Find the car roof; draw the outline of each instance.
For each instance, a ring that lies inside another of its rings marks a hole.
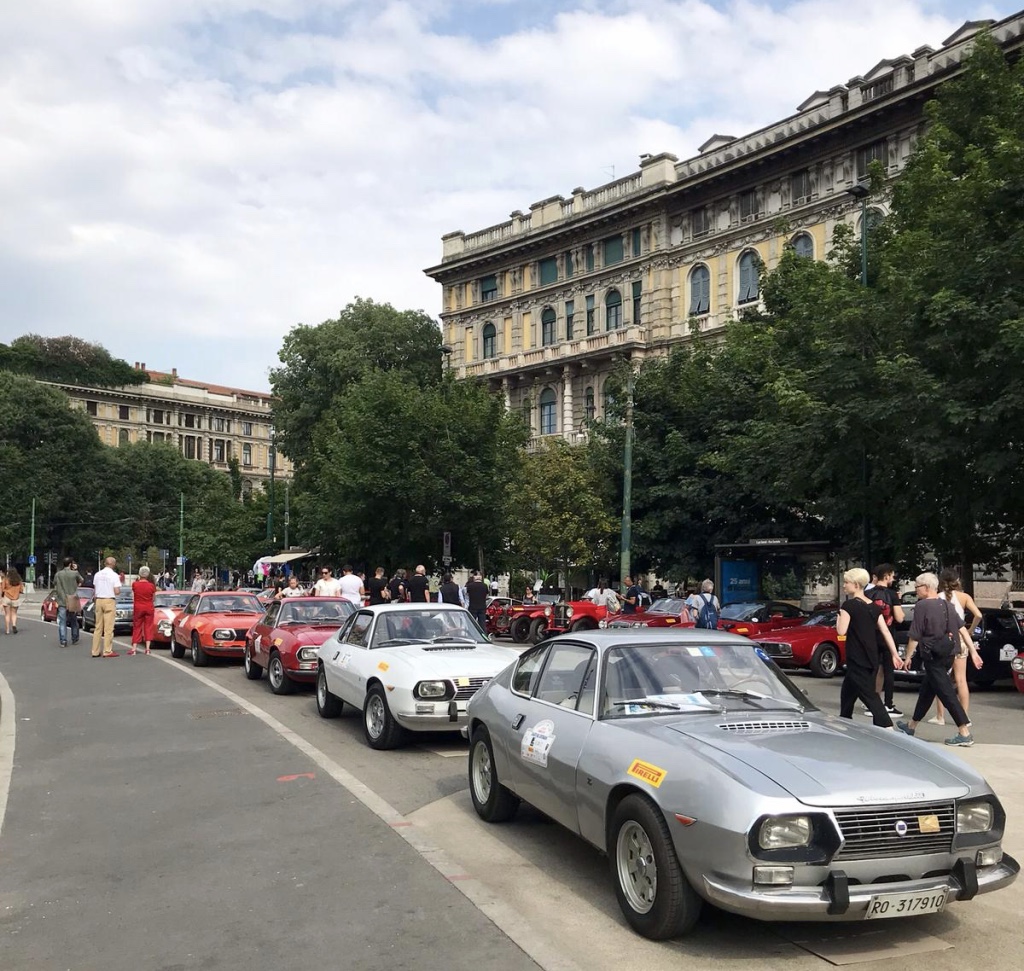
[[[467,612],[462,606],[444,603],[432,602],[417,603],[377,604],[357,608],[363,612],[382,613],[399,613],[421,611],[419,610]]]
[[[340,603],[338,602],[351,603],[354,607],[357,606],[346,598],[342,597],[306,596],[298,597],[283,597],[279,602],[283,604],[292,603]]]
[[[635,628],[601,629],[563,635],[556,640],[585,640],[602,649],[634,643],[651,644],[700,644],[745,645],[752,648],[756,645],[751,639],[724,631],[694,628],[658,628],[641,627]]]

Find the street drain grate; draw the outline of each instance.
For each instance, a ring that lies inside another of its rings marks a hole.
[[[203,711],[196,711],[190,712],[189,717],[193,719],[200,719],[224,716],[233,715],[244,715],[249,713],[240,708],[230,708],[228,709],[219,709]]]

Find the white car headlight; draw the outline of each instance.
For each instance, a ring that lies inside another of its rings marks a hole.
[[[544,610],[544,616],[547,617],[551,617],[552,615],[552,609],[550,606],[546,606]]]
[[[235,640],[236,638],[235,631],[232,629],[215,629],[212,635],[214,640]]]
[[[810,841],[812,832],[811,819],[807,816],[773,816],[766,819],[762,822],[758,835],[758,842],[761,848],[766,850],[787,848],[807,845]]]
[[[598,626],[600,629],[604,629],[608,627],[608,623],[606,619],[602,619],[598,621]]]
[[[570,606],[566,607],[566,617],[571,618],[574,614],[574,608]]]
[[[958,834],[964,834],[983,833],[991,830],[994,820],[993,805],[986,801],[973,801],[958,804],[956,821]]]
[[[448,681],[438,680],[426,680],[418,683],[415,687],[413,693],[415,697],[427,700],[443,699],[448,695],[450,688]]]
[[[304,647],[299,650],[298,655],[300,661],[311,661],[316,660],[318,656],[317,649],[314,647]]]
[[[1019,655],[1011,661],[1011,667],[1013,671],[1020,673],[1024,673],[1024,656]]]

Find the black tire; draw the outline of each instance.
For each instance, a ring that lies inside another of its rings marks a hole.
[[[517,617],[511,624],[509,628],[509,635],[512,639],[514,643],[524,643],[529,639],[531,629],[532,619],[528,617]]]
[[[209,665],[209,657],[201,646],[199,635],[193,632],[191,642],[191,656],[192,664],[197,667],[204,667]]]
[[[624,798],[613,812],[607,847],[615,893],[626,920],[636,932],[652,940],[663,940],[679,936],[691,930],[699,918],[702,901],[690,885],[679,863],[662,812],[645,796],[635,793]],[[652,891],[650,871],[654,867]]]
[[[183,659],[185,654],[185,647],[177,642],[173,637],[173,632],[170,648],[171,657],[177,659]]]
[[[316,687],[316,703],[318,714],[323,718],[327,719],[336,718],[341,715],[344,705],[341,699],[329,691],[324,668],[319,666]]]
[[[390,711],[384,690],[379,684],[375,684],[368,690],[363,708],[363,724],[364,736],[370,747],[380,750],[386,750],[398,747],[404,739],[405,731],[396,721]]]
[[[574,633],[596,629],[598,625],[590,618],[581,618],[572,622],[569,628],[570,633]]]
[[[815,650],[810,660],[809,665],[811,671],[814,676],[820,678],[832,678],[839,668],[840,656],[837,645],[825,642],[819,645]]]
[[[279,653],[275,651],[271,653],[267,670],[269,688],[275,695],[289,695],[295,692],[295,684],[285,670]]]
[[[513,818],[518,810],[520,800],[509,790],[500,783],[494,765],[493,749],[488,730],[482,725],[474,729],[471,739],[468,765],[469,787],[474,808],[480,818],[491,823],[505,822]]]
[[[530,629],[528,637],[531,644],[537,644],[543,639],[546,634],[548,625],[546,617],[539,617],[534,619],[530,626]]]
[[[243,660],[243,669],[246,677],[250,680],[258,680],[262,677],[263,671],[263,667],[252,660],[251,651],[251,645],[247,644],[246,647]]]

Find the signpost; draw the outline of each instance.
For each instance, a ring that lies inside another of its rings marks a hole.
[[[451,531],[443,531],[443,548],[442,561],[445,567],[450,566],[452,561],[451,548]]]

